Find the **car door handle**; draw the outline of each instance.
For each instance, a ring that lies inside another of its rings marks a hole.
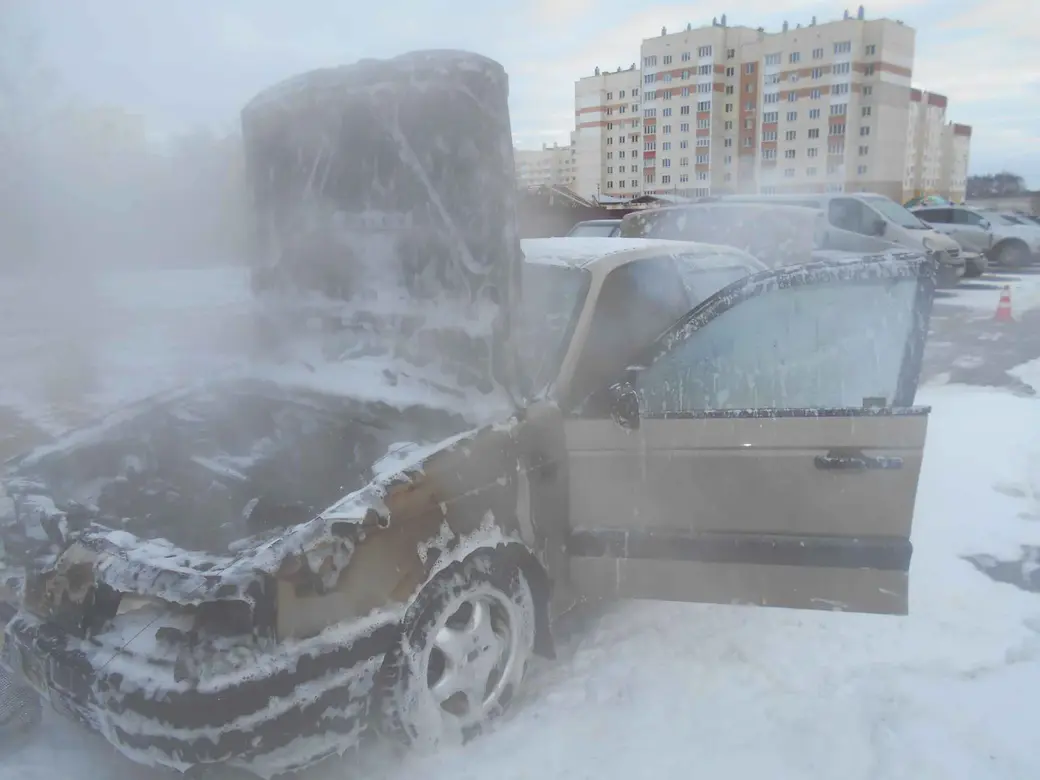
[[[827,470],[859,471],[870,470],[897,470],[903,468],[903,458],[894,456],[869,456],[859,452],[848,452],[832,451],[824,455],[816,455],[814,461],[816,469]]]

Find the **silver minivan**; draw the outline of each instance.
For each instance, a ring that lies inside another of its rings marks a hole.
[[[806,206],[822,211],[826,217],[826,224],[822,234],[817,239],[818,248],[858,252],[878,250],[878,240],[929,254],[939,263],[939,284],[943,286],[955,286],[966,270],[966,256],[957,241],[923,222],[901,205],[884,196],[871,193],[807,193],[795,195],[736,195],[711,198],[711,201],[771,203]]]

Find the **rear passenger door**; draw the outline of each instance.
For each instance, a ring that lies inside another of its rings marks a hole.
[[[638,429],[626,429],[607,417],[600,406],[566,421],[570,490],[570,574],[575,587],[587,595],[765,605],[899,614],[907,612],[911,527],[929,409],[913,406],[934,289],[934,264],[919,257],[905,257],[800,266],[760,274],[726,288],[695,309],[650,348],[632,382],[639,404]]]

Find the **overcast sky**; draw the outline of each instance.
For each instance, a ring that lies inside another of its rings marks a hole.
[[[510,74],[512,123],[518,145],[527,148],[554,141],[565,143],[573,126],[573,82],[598,66],[611,70],[638,61],[640,41],[668,29],[710,24],[712,17],[726,13],[729,24],[779,29],[783,21],[807,23],[814,13],[820,22],[840,17],[846,7],[854,14],[857,6],[801,0],[740,0],[727,7],[725,3],[611,0],[453,0],[437,3],[414,0],[171,0],[0,0],[0,5],[17,4],[34,17],[45,59],[68,91],[96,102],[119,105],[145,115],[158,133],[205,125],[226,129],[234,126],[240,106],[262,87],[305,69],[350,62],[362,57],[383,57],[418,48],[465,48],[502,61]],[[971,172],[983,173],[1006,169],[1021,173],[1032,187],[1040,189],[1040,2],[1032,0],[881,0],[864,4],[868,18],[889,15],[917,28],[914,85],[949,96],[948,119],[974,125]]]

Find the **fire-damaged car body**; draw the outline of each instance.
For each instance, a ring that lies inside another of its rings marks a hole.
[[[259,211],[273,213],[256,279],[268,304],[271,352],[283,371],[251,369],[141,402],[7,463],[0,474],[2,666],[60,711],[92,728],[132,760],[182,770],[230,764],[268,778],[346,752],[374,731],[418,744],[469,738],[508,708],[534,654],[553,655],[552,622],[583,599],[642,598],[900,614],[907,612],[910,530],[929,410],[913,406],[935,285],[935,263],[922,255],[891,253],[768,269],[733,247],[646,239],[557,239],[520,246],[509,217],[514,192],[504,74],[493,62],[456,53],[423,54],[287,83],[252,107],[266,118],[250,137]],[[369,111],[399,153],[351,156],[342,170],[325,143],[339,125],[331,104],[347,93],[346,111]],[[411,90],[433,105],[446,88],[459,102],[431,128],[406,100]],[[488,189],[456,206],[450,194],[466,178]],[[376,182],[367,200],[341,194],[366,177]],[[434,237],[437,250],[426,267],[414,242]],[[471,127],[454,110],[481,113]]]
[[[530,311],[530,333],[544,349],[543,393],[505,420],[451,435],[433,447],[401,444],[464,423],[432,394],[425,408],[390,410],[252,384],[187,392],[150,403],[12,463],[3,482],[15,523],[5,528],[9,563],[17,552],[26,567],[7,584],[23,596],[6,615],[4,662],[62,710],[98,730],[130,758],[180,769],[225,761],[269,777],[351,748],[373,726],[413,741],[473,733],[507,706],[532,653],[552,654],[551,621],[581,598],[652,598],[901,614],[907,609],[910,530],[928,410],[912,406],[934,287],[934,263],[918,255],[888,255],[797,266],[740,276],[703,300],[695,292],[699,272],[741,267],[738,250],[676,242],[603,239],[612,250],[590,258],[589,248],[528,264],[527,289],[555,290],[556,298]]]

